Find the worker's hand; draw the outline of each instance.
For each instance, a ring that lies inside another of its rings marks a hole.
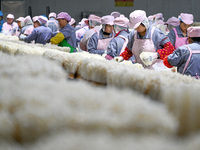
[[[101,56],[104,58],[105,58],[107,54],[105,53]]]
[[[174,67],[170,70],[173,72],[177,72],[177,68],[175,67]]]
[[[19,37],[20,40],[24,40],[26,37],[27,36],[23,34],[22,33]]]
[[[117,56],[119,57],[114,57],[114,60],[118,62],[122,62],[124,60],[122,56]]]
[[[143,63],[147,66],[148,66],[154,63],[157,58],[158,58],[158,54],[155,52],[142,52],[140,55],[140,57]]]

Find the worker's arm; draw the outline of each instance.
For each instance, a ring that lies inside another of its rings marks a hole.
[[[174,47],[171,42],[167,42],[162,49],[160,49],[157,51],[159,55],[159,58],[162,59],[163,59],[167,56],[173,53],[174,51]]]
[[[136,33],[137,32],[133,31],[129,34],[128,38],[128,42],[127,46],[124,51],[125,52],[123,52],[119,55],[122,56],[124,60],[129,60],[133,55],[132,51],[132,47],[134,42],[134,36]]]
[[[57,45],[58,44],[64,40],[65,39],[64,35],[60,32],[58,33],[53,37],[50,39],[50,43],[53,44]]]
[[[29,43],[34,40],[36,39],[37,35],[37,29],[35,28],[29,36],[25,37],[24,38],[23,40],[28,43]]]
[[[176,35],[173,29],[172,29],[167,36],[169,37],[170,41],[171,42],[174,47],[175,45],[176,39]]]
[[[189,56],[189,52],[185,46],[180,46],[182,47],[177,48],[173,53],[169,55],[164,58],[163,62],[165,65],[166,66],[169,68],[173,67],[171,66],[179,67],[187,60]]]
[[[94,34],[93,34],[91,38],[89,40],[87,47],[89,53],[97,54],[102,55],[105,53],[105,50],[99,50],[97,49],[98,43],[98,34],[96,33]]]
[[[124,51],[125,52],[123,52],[119,55],[122,56],[124,60],[129,60],[132,56],[133,55],[132,52],[133,51],[131,51],[126,47]]]

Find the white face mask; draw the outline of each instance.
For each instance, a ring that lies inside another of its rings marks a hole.
[[[102,29],[104,33],[105,31],[105,26],[107,25],[103,24],[102,25]]]
[[[149,27],[149,22],[147,18],[145,19],[141,22],[146,28],[147,30]]]
[[[100,26],[101,24],[99,22],[91,20],[89,20],[89,26],[91,27]]]
[[[125,27],[120,26],[116,25],[114,25],[114,29],[116,34],[119,32],[123,30],[127,30],[127,28]]]

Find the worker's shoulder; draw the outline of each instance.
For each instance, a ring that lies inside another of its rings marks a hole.
[[[196,42],[192,43],[187,45],[191,50],[200,50],[200,42]]]

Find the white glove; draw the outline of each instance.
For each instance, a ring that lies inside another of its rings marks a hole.
[[[26,37],[27,36],[23,34],[22,33],[19,37],[20,40],[24,40]]]
[[[107,54],[105,53],[101,56],[104,58],[105,58]]]
[[[155,52],[142,52],[140,55],[140,57],[143,63],[147,66],[148,66],[154,63],[157,58],[158,58],[158,54]]]
[[[114,57],[114,60],[118,62],[122,62],[124,60],[122,56],[117,56],[119,57]]]

